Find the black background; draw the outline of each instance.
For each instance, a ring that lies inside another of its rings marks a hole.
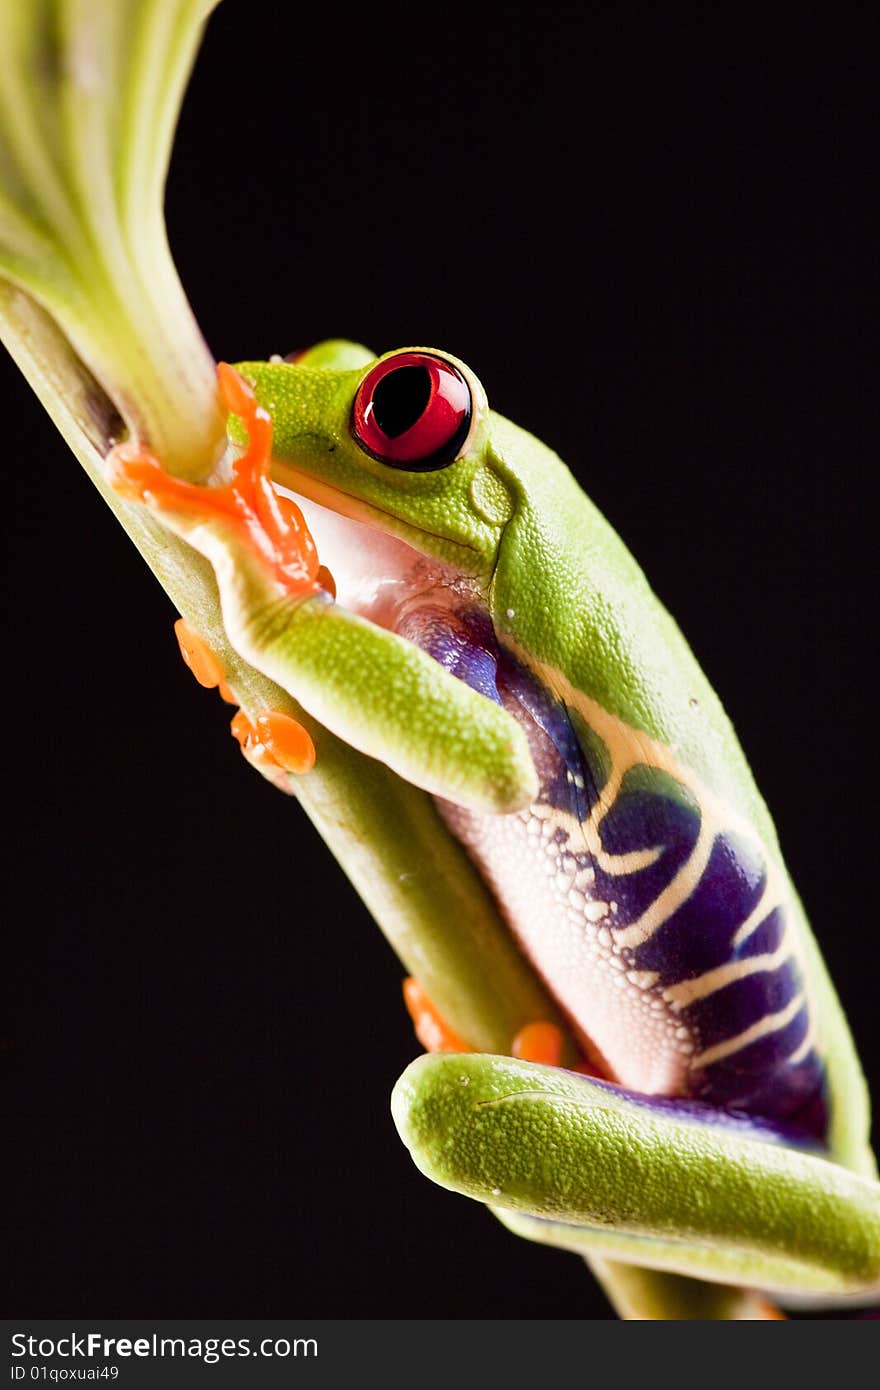
[[[809,57],[768,51],[766,36],[681,14],[653,24],[602,6],[516,16],[512,9],[366,6],[359,12],[226,0],[210,24],[183,112],[168,189],[169,233],[184,285],[217,358],[263,357],[339,334],[385,349],[418,341],[449,349],[473,365],[495,406],[557,448],[633,550],[684,629],[739,729],[874,1080],[878,1074],[875,778],[874,573],[865,299],[875,274],[868,228],[868,81],[857,31],[808,34]],[[9,1313],[124,1315],[609,1317],[607,1306],[577,1258],[517,1242],[480,1207],[428,1185],[397,1140],[387,1107],[391,1085],[417,1048],[399,1000],[400,967],[303,814],[245,767],[226,731],[228,709],[194,684],[177,657],[170,606],[14,370],[3,361],[7,558],[6,799],[13,870],[3,1141],[12,1229],[4,1260]]]

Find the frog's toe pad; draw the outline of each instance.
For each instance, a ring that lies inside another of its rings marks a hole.
[[[278,770],[300,774],[308,772],[315,763],[315,748],[308,731],[293,718],[278,711],[268,711],[258,715],[253,722],[243,710],[239,710],[231,722],[231,731],[238,741],[245,756],[265,770]]]
[[[473,1050],[448,1027],[420,984],[414,978],[410,977],[403,982],[403,992],[405,1004],[412,1020],[417,1038],[427,1052],[469,1052]]]
[[[218,657],[184,618],[180,618],[173,624],[183,660],[199,684],[204,688],[210,689],[218,687],[224,679],[224,669]]]
[[[524,1026],[516,1035],[513,1041],[511,1051],[513,1056],[521,1060],[553,1066],[558,1066],[562,1057],[563,1045],[562,1031],[555,1024],[544,1021],[535,1021]]]

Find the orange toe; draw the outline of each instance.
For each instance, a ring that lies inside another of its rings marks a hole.
[[[248,382],[228,363],[222,361],[217,364],[217,378],[222,401],[227,411],[237,415],[246,423],[253,414],[257,405],[254,391]]]
[[[200,685],[205,688],[214,688],[220,685],[224,677],[224,669],[218,657],[188,623],[182,617],[173,624],[183,659]]]
[[[556,1025],[545,1021],[535,1021],[523,1027],[516,1035],[513,1041],[511,1050],[514,1057],[522,1060],[554,1066],[558,1066],[562,1055],[562,1033]]]
[[[315,749],[308,731],[294,719],[280,712],[263,712],[253,722],[243,709],[238,711],[230,723],[231,732],[240,745],[244,754],[266,768],[302,774],[310,770],[315,761]]]
[[[315,748],[308,731],[293,718],[280,712],[268,712],[257,716],[256,727],[260,741],[278,765],[286,770],[300,774],[308,772],[315,763]]]
[[[419,983],[414,978],[410,977],[403,982],[403,993],[406,1006],[412,1020],[418,1040],[427,1052],[471,1052],[471,1048],[449,1029]]]

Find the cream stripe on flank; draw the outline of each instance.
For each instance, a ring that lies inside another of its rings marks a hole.
[[[625,876],[639,871],[654,864],[662,853],[662,847],[652,847],[615,855],[603,849],[600,840],[599,827],[604,816],[611,808],[611,804],[605,805],[600,799],[587,821],[582,821],[572,814],[549,805],[536,804],[529,812],[538,819],[551,820],[555,826],[565,830],[570,842],[583,841],[585,848],[602,871],[613,877]]]
[[[729,984],[759,972],[775,970],[791,957],[791,946],[786,940],[787,933],[787,922],[782,941],[774,952],[729,962],[719,967],[706,971],[700,976],[666,988],[662,995],[677,1012],[692,1003],[713,993]]]
[[[765,1036],[783,1029],[796,1015],[805,1002],[802,990],[789,1003],[785,1008],[776,1013],[764,1017],[739,1034],[723,1041],[707,1049],[693,1058],[691,1064],[691,1069],[703,1068],[727,1057]]]
[[[737,948],[752,935],[761,923],[779,903],[778,902],[770,903],[768,891],[769,883],[769,878],[763,892],[756,906],[739,927],[733,937],[731,944],[733,948]]]
[[[625,723],[577,688],[557,669],[535,659],[504,634],[502,639],[555,697],[579,713],[604,745],[611,763],[608,779],[588,820],[579,829],[596,864],[609,875],[632,873],[656,861],[662,849],[634,851],[620,856],[609,855],[601,846],[600,824],[615,801],[627,771],[636,766],[652,767],[666,773],[693,795],[701,815],[699,833],[688,860],[639,920],[614,931],[614,943],[621,949],[637,947],[649,939],[694,891],[706,869],[716,837],[731,830],[759,847],[765,873],[764,888],[758,904],[732,936],[730,950],[739,947],[777,906],[784,911],[783,936],[775,952],[723,965],[692,981],[684,981],[665,990],[663,997],[677,1011],[693,999],[707,996],[729,982],[763,970],[774,969],[791,955],[800,969],[808,1003],[810,974],[802,940],[791,919],[799,911],[780,861],[741,814],[735,813],[688,769],[681,765],[670,747]],[[767,1016],[740,1035],[715,1045],[692,1060],[691,1067],[707,1065],[784,1026],[794,1015],[806,996],[802,993],[781,1013]],[[811,1032],[794,1054],[794,1061],[806,1055],[812,1036]],[[579,823],[572,816],[571,832]],[[812,1028],[814,1009],[808,1008]]]
[[[705,871],[711,855],[716,834],[706,825],[704,817],[697,840],[689,857],[672,880],[636,921],[615,931],[614,940],[622,948],[634,948],[642,945],[654,935],[690,896]]]
[[[736,831],[760,846],[769,865],[770,856],[752,824],[742,816],[736,813],[700,782],[694,773],[680,764],[671,748],[606,711],[600,704],[575,687],[556,668],[535,659],[513,642],[509,634],[502,634],[504,643],[556,698],[579,713],[605,746],[611,762],[611,772],[590,819],[600,820],[612,804],[627,771],[634,767],[645,766],[666,772],[685,789],[691,791],[704,819],[710,822],[718,834],[727,829]]]
[[[811,1012],[809,1016],[807,1032],[802,1042],[798,1047],[787,1059],[789,1065],[795,1065],[804,1060],[809,1053],[815,1042],[816,1038],[816,1032],[814,1018]]]

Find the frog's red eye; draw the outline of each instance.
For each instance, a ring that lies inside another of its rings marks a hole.
[[[430,471],[443,468],[457,458],[468,434],[472,413],[471,392],[462,374],[446,360],[426,353],[406,352],[385,359],[370,371],[361,383],[354,401],[352,427],[355,438],[365,451],[384,464],[409,471]]]

